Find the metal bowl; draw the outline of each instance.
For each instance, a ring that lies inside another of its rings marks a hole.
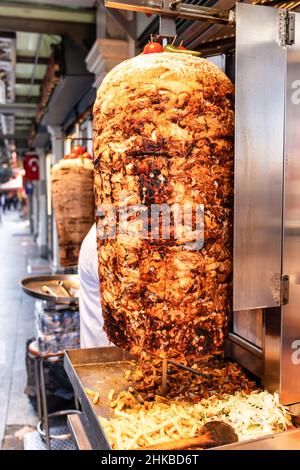
[[[27,277],[20,281],[20,285],[26,294],[37,299],[43,300],[60,304],[78,303],[79,285],[79,280],[78,275],[69,274],[63,275],[36,275]],[[61,280],[70,295],[66,296],[64,289],[58,284]],[[45,287],[51,290],[47,294]]]

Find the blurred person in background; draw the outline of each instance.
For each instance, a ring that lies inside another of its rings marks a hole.
[[[28,217],[28,208],[27,197],[24,188],[20,191],[19,198],[21,209],[21,217],[26,220]]]
[[[16,193],[15,192],[12,198],[12,203],[14,210],[17,210],[18,208],[18,197]]]
[[[0,197],[1,213],[4,213],[6,208],[5,207],[5,195],[6,194],[2,193],[1,192]]]
[[[14,193],[12,192],[10,192],[8,196],[8,209],[11,210],[13,209],[13,203]]]
[[[2,223],[2,216],[5,211],[5,197],[3,193],[1,193],[0,196],[0,223]]]
[[[10,201],[9,194],[5,193],[5,210],[9,210],[10,208]]]

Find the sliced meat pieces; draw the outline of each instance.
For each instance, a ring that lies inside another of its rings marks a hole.
[[[102,208],[98,213],[98,255],[102,306],[105,322],[105,329],[111,341],[122,348],[139,354],[143,351],[165,357],[196,356],[222,352],[231,310],[233,164],[233,136],[234,130],[233,87],[229,79],[213,64],[206,60],[182,54],[162,53],[135,57],[119,65],[106,76],[99,90],[94,108],[94,120],[95,190],[97,206]],[[193,211],[200,206],[204,212],[203,224],[196,228],[195,215],[180,234],[176,231],[179,214],[175,212],[174,205],[181,208],[189,204]],[[122,233],[121,222],[126,207],[140,209],[129,213],[127,231]],[[171,209],[154,220],[149,218],[154,205]],[[204,246],[194,245],[197,249],[186,248],[204,234]],[[102,207],[114,207],[116,226],[113,232],[114,218],[113,211],[108,218]],[[148,239],[138,236],[142,226],[147,229]]]

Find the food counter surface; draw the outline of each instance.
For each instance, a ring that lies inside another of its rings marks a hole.
[[[212,449],[213,450],[300,450],[300,429],[298,429],[263,437],[259,439],[240,442]],[[87,423],[84,416],[76,415],[70,415],[68,418],[68,422],[70,430],[74,438],[79,450],[92,450],[93,448],[90,442],[87,429],[88,429]]]
[[[133,357],[116,347],[111,348],[99,348],[72,350],[67,351],[65,355],[65,368],[78,398],[82,406],[83,413],[80,417],[76,416],[69,416],[69,425],[79,449],[85,449],[110,450],[112,436],[109,421],[114,415],[111,393],[112,389],[117,396],[129,388],[125,375],[136,368],[136,362]],[[277,427],[277,433],[269,435],[273,426],[265,429],[263,434],[241,434],[240,442],[220,447],[217,449],[246,449],[300,449],[300,430],[294,429],[281,433],[282,429],[290,429],[290,419],[286,426]],[[271,414],[281,415],[281,420],[285,420],[284,416],[288,414],[280,404],[268,392],[258,391],[258,396],[263,395],[263,402],[254,402],[252,405],[269,409]],[[198,408],[193,416],[188,408],[179,410],[189,422],[194,419],[192,425],[198,427],[203,409]],[[226,399],[217,402],[218,407],[223,404],[229,410],[228,398],[235,401],[235,396],[229,395]],[[143,413],[143,430],[145,425],[144,419],[150,408],[154,409],[157,405],[148,403]],[[124,423],[118,421],[115,425],[117,434],[124,428]],[[242,395],[242,400],[256,400],[256,395]],[[121,448],[137,448],[135,447],[123,447],[117,438],[113,447]],[[239,422],[227,417],[225,421],[229,420],[230,424],[239,426]],[[255,419],[247,424],[256,427],[257,415],[255,415]],[[122,419],[126,413],[117,411],[118,419]],[[152,444],[136,444],[136,440],[133,435],[133,442],[137,447]],[[234,414],[238,413],[239,401],[234,407]],[[166,407],[163,400],[168,400],[160,396],[162,407]],[[171,411],[178,406],[173,401]],[[212,412],[205,407],[205,414]],[[213,421],[221,419],[214,415]],[[131,422],[136,418],[131,413]],[[263,421],[265,417],[261,415],[259,420]],[[247,410],[243,409],[243,414],[247,414]],[[130,382],[134,389],[135,383]],[[162,427],[156,422],[155,426]],[[164,409],[153,413],[165,411]],[[125,427],[129,424],[125,422]]]

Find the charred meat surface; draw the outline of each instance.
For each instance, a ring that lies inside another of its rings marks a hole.
[[[95,206],[93,188],[94,184],[93,181],[94,177],[92,161],[78,157],[74,159],[62,159],[52,167],[51,176],[52,199],[59,244],[59,250],[61,267],[67,268],[78,264],[79,255],[81,244],[86,235],[95,221]]]
[[[229,79],[213,64],[206,60],[180,54],[162,53],[136,57],[120,64],[107,75],[99,89],[94,108],[95,195],[97,207],[112,206],[118,211],[116,236],[105,237],[113,222],[109,217],[104,221],[98,212],[98,256],[102,307],[106,331],[110,340],[121,348],[140,354],[142,350],[164,357],[197,356],[222,352],[231,308],[233,161],[233,134],[234,130],[233,87]],[[160,216],[147,238],[137,235],[142,213],[146,211],[148,230],[151,224],[149,212],[153,205],[204,207],[204,246],[194,250],[186,249],[187,243],[195,241],[194,218],[189,226],[176,238],[176,216],[172,210],[169,219]],[[126,207],[140,207],[139,213],[132,213],[128,220],[128,233],[118,232],[119,218]]]

